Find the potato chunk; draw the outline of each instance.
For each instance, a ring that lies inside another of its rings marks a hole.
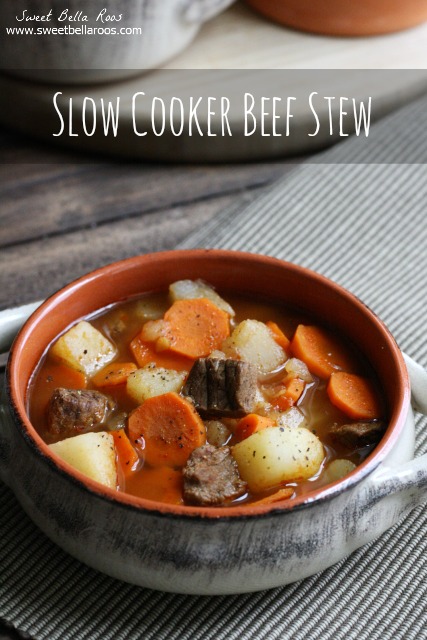
[[[90,478],[108,487],[115,489],[117,486],[117,478],[116,459],[113,436],[110,433],[102,432],[96,433],[87,433],[65,439],[49,446],[52,452],[76,469]]]
[[[86,321],[80,321],[59,338],[52,347],[51,354],[66,365],[88,376],[91,376],[111,361],[116,355],[116,350],[112,343],[99,331]]]
[[[326,485],[341,479],[353,471],[357,467],[354,463],[348,460],[344,459],[336,459],[329,464],[327,468],[323,474],[322,479]]]
[[[181,280],[170,285],[169,289],[172,301],[187,299],[204,298],[208,299],[221,309],[227,313],[232,317],[234,317],[235,313],[233,309],[223,298],[219,296],[213,288],[205,283],[201,280],[191,281],[193,280]]]
[[[217,447],[220,447],[226,444],[230,438],[231,434],[230,430],[219,420],[208,420],[204,422],[206,429],[207,440],[209,444],[211,444]]]
[[[276,420],[278,426],[294,428],[299,427],[303,427],[307,428],[307,424],[304,416],[300,410],[296,407],[292,407],[284,412],[278,412]]]
[[[130,397],[140,404],[141,404],[148,398],[172,392],[179,393],[187,372],[182,372],[148,365],[130,374],[127,380],[127,392]]]
[[[237,462],[242,479],[246,481],[250,490],[255,493],[266,490],[290,481],[308,479],[318,471],[324,458],[324,451],[321,442],[315,435],[305,428],[275,427],[268,427],[263,430],[255,433],[233,447],[232,454]]]
[[[249,319],[242,322],[236,327],[230,337],[225,340],[223,344],[223,350],[228,357],[236,357],[256,365],[261,372],[268,372],[273,370],[285,362],[286,358],[285,352],[275,341],[268,327],[263,322]]]
[[[162,318],[168,307],[168,305],[162,300],[156,298],[154,299],[148,298],[146,299],[142,299],[137,302],[135,309],[135,313],[142,321],[155,320]]]

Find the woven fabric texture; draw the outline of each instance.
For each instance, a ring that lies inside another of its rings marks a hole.
[[[427,508],[421,505],[381,537],[324,572],[298,583],[266,592],[245,595],[207,598],[167,594],[134,587],[98,574],[65,554],[34,527],[6,487],[0,485],[0,616],[37,639],[62,640],[90,639],[217,640],[277,639],[416,640],[427,638]],[[392,145],[401,145],[402,153],[421,164],[395,166],[362,164],[376,160],[373,156],[365,157],[362,143],[353,139],[321,155],[318,164],[301,166],[248,205],[227,210],[186,240],[185,246],[233,248],[273,255],[315,269],[351,290],[381,316],[403,349],[426,367],[427,357],[425,302],[427,291],[427,187],[426,146],[419,141],[426,128],[427,100],[421,100],[378,124],[383,136],[382,154]],[[427,420],[417,417],[417,456],[427,451]],[[405,135],[405,125],[411,123],[411,136]],[[350,160],[361,164],[341,165],[337,163]]]

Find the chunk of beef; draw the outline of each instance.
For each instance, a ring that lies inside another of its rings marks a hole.
[[[330,435],[332,439],[348,447],[355,448],[373,444],[377,444],[383,435],[386,429],[386,425],[382,422],[378,421],[373,421],[371,422],[359,422],[346,424],[338,426],[333,426],[330,431]]]
[[[190,372],[186,383],[183,389],[183,394],[191,398],[196,408],[202,415],[215,416],[240,417],[249,413],[253,410],[257,387],[257,370],[254,364],[231,359],[199,358],[194,364]]]
[[[48,426],[49,430],[52,435],[59,435],[67,437],[88,431],[101,425],[107,420],[111,413],[116,407],[116,402],[111,398],[97,391],[87,390],[77,390],[61,388],[56,388],[52,395],[48,407]]]
[[[247,490],[247,485],[239,476],[237,464],[231,454],[230,448],[226,446],[217,448],[209,443],[194,450],[190,456],[183,471],[184,483],[183,493],[185,502],[189,504],[210,506],[221,505],[243,495]]]

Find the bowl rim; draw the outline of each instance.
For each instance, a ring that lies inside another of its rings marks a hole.
[[[27,320],[17,335],[11,349],[6,369],[6,393],[14,425],[27,446],[54,472],[84,491],[118,506],[159,516],[197,518],[214,521],[239,520],[267,515],[272,516],[293,512],[328,501],[353,488],[373,472],[391,451],[403,430],[410,404],[410,388],[409,377],[403,356],[394,338],[382,320],[359,298],[332,280],[308,268],[276,258],[255,253],[217,249],[181,249],[137,255],[102,266],[72,281],[47,298]],[[205,507],[169,504],[138,497],[109,488],[89,478],[52,453],[47,445],[32,425],[26,412],[25,401],[17,391],[18,383],[17,370],[25,342],[32,329],[55,304],[63,300],[80,288],[116,269],[130,268],[135,265],[163,261],[180,257],[202,259],[207,255],[219,260],[227,259],[274,266],[299,273],[333,289],[362,311],[380,329],[398,370],[402,397],[397,413],[380,442],[364,461],[349,474],[341,479],[292,499],[266,505],[254,505],[250,503],[227,507]]]

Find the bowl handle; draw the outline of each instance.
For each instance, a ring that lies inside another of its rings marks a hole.
[[[407,493],[404,507],[405,511],[427,500],[427,453],[424,454],[398,466],[380,466],[371,476],[370,489],[374,488],[371,497],[374,501],[380,498],[399,493]],[[403,354],[411,382],[411,398],[413,409],[427,416],[427,371],[419,364],[407,355]]]
[[[403,352],[403,355],[409,374],[411,385],[412,404],[414,409],[422,414],[427,415],[427,371],[419,364]]]
[[[186,21],[192,23],[201,24],[205,22],[220,13],[234,2],[234,0],[185,0],[183,7],[183,16]]]
[[[0,312],[0,353],[5,352],[9,349],[15,336],[24,323],[28,318],[40,305],[42,301],[36,302],[5,310]],[[13,452],[12,437],[13,422],[7,404],[7,400],[4,385],[0,392],[0,478],[8,485],[9,469],[12,463]]]
[[[28,304],[0,311],[0,353],[9,349],[15,336],[24,323],[33,312],[41,305],[42,300]]]

